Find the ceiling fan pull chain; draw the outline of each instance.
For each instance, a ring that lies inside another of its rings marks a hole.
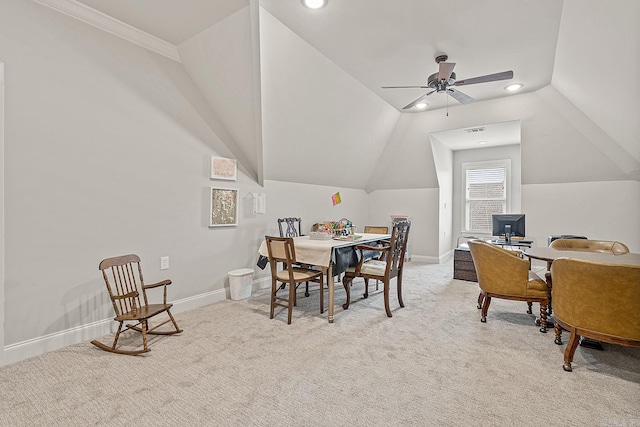
[[[446,116],[447,118],[449,114],[448,113],[448,101],[449,97],[447,93],[446,96],[447,94],[446,101]]]

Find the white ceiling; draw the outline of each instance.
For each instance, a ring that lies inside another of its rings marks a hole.
[[[434,59],[438,54],[447,54],[454,64],[458,80],[509,70],[515,72],[512,80],[461,86],[461,91],[479,101],[511,96],[504,88],[511,82],[524,84],[521,92],[533,92],[552,84],[636,159],[640,161],[640,149],[637,145],[638,121],[631,117],[638,113],[638,80],[626,79],[625,90],[633,96],[621,97],[618,91],[586,91],[608,71],[608,61],[613,60],[632,77],[639,68],[638,49],[628,45],[640,31],[635,23],[640,3],[635,0],[619,0],[621,5],[611,9],[605,2],[565,0],[449,0],[445,3],[433,0],[330,0],[327,6],[318,10],[305,9],[299,0],[80,0],[77,1],[177,46],[255,1],[312,47],[371,91],[398,110],[429,91],[421,89],[381,89],[382,86],[420,85],[439,68]],[[428,111],[460,105],[457,101],[441,92],[428,97]],[[607,55],[597,58],[589,51],[601,45]],[[618,39],[628,42],[613,44],[606,41]],[[561,48],[562,57],[559,64],[557,55]]]
[[[519,144],[521,137],[520,121],[510,121],[512,122],[497,123],[460,129],[449,130],[429,133],[431,137],[435,138],[453,151],[481,148],[491,146],[497,146]]]
[[[421,0],[381,1],[362,0],[332,1],[323,9],[313,10],[303,7],[300,0],[260,0],[260,5],[324,55],[398,110],[428,91],[421,89],[380,89],[384,86],[425,84],[428,76],[439,70],[434,58],[444,52],[456,65],[454,70],[459,80],[510,70],[514,72],[513,80],[485,83],[461,87],[461,91],[479,101],[510,95],[503,88],[510,82],[523,83],[523,91],[534,91],[550,84],[563,2],[556,0],[484,0],[480,2],[465,0],[449,0],[443,9],[440,2]],[[78,0],[84,4],[175,45],[180,44],[249,4],[249,0],[135,0]],[[444,108],[459,104],[456,100],[442,93],[435,93],[428,97],[428,109]]]
[[[435,1],[413,0],[371,2],[367,0],[332,1],[322,10],[305,9],[299,0],[260,0],[260,5],[330,60],[398,110],[430,90],[416,89],[381,89],[390,85],[423,85],[430,74],[438,71],[434,57],[445,52],[456,65],[454,70],[458,80],[509,70],[514,70],[514,80],[485,83],[462,87],[461,91],[479,101],[511,95],[503,89],[510,82],[522,83],[526,92],[538,90],[551,82],[562,4],[556,0],[484,0],[482,4],[465,0],[450,0],[443,11]],[[78,0],[88,6],[177,46],[249,4],[249,0],[135,0]],[[490,145],[519,142],[519,130],[493,125],[483,138]],[[476,134],[458,130],[439,137],[453,149],[476,148],[478,141]],[[434,93],[428,97],[428,110],[458,105],[458,101],[442,93]],[[516,133],[518,141],[511,141]]]
[[[155,0],[78,0],[84,4],[116,19],[157,37],[176,46],[208,28],[248,5],[249,0]]]

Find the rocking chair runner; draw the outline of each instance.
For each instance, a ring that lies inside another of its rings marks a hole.
[[[103,350],[115,353],[133,355],[141,354],[149,351],[147,343],[147,334],[158,335],[170,335],[182,332],[178,326],[170,311],[172,304],[167,303],[167,286],[171,284],[171,279],[148,285],[144,284],[140,262],[140,258],[136,255],[132,254],[105,259],[99,264],[99,268],[102,272],[113,306],[116,315],[113,320],[120,323],[111,347],[96,340],[90,342]],[[125,350],[116,347],[121,333],[129,329],[141,332],[143,348],[135,350]],[[164,296],[162,304],[148,304],[146,290],[155,288],[164,286]],[[165,311],[169,318],[163,322],[150,328],[149,319]],[[176,330],[160,331],[155,330],[170,321]],[[124,324],[124,322],[138,322],[135,324]],[[143,298],[139,298],[141,293]]]

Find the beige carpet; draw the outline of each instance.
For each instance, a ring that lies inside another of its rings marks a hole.
[[[393,318],[386,317],[380,292],[362,300],[362,285],[354,285],[354,301],[347,311],[336,305],[336,321],[331,326],[319,312],[318,291],[308,298],[300,297],[292,325],[287,325],[284,310],[271,321],[268,317],[268,292],[262,291],[243,301],[227,301],[175,316],[185,333],[153,341],[150,354],[135,357],[114,355],[82,343],[1,368],[0,426],[318,426],[322,425],[353,426],[640,426],[640,350],[605,344],[605,351],[578,348],[572,374],[562,371],[563,347],[553,344],[553,333],[541,334],[523,303],[493,299],[486,325],[480,322],[476,303],[478,284],[452,279],[452,263],[437,265],[409,263],[405,271],[405,309],[400,309],[392,291]],[[343,303],[345,294],[341,287],[336,300]]]

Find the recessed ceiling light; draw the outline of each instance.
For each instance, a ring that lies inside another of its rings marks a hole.
[[[479,141],[476,143],[480,145],[484,145],[488,142],[485,140],[481,140],[483,141]]]
[[[523,87],[523,85],[521,84],[512,84],[504,88],[507,89],[505,90],[512,92],[518,91],[519,89]]]
[[[303,5],[308,8],[313,9],[318,9],[324,7],[327,3],[328,0],[302,0]]]
[[[424,109],[426,108],[428,104],[423,102],[416,104],[416,108],[419,109]]]

